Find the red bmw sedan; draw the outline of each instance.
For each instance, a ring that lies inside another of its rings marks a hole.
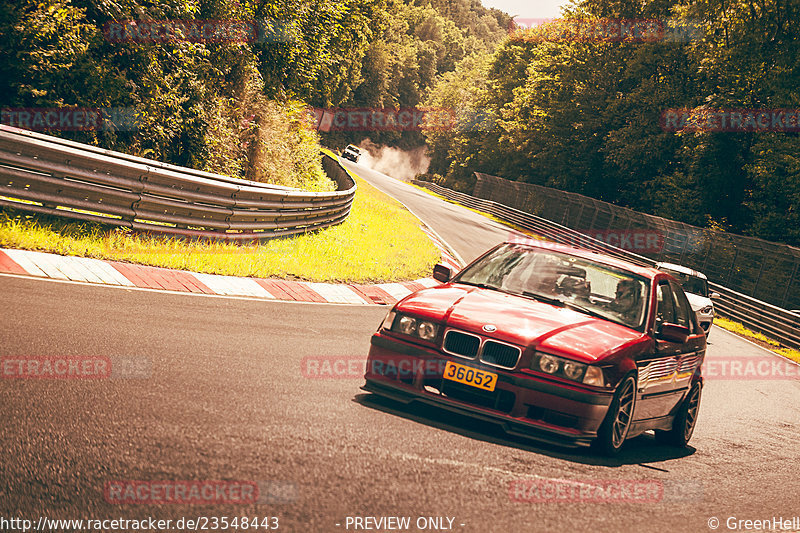
[[[653,429],[658,441],[685,447],[695,428],[703,383],[701,371],[707,340],[679,283],[668,274],[595,253],[544,242],[540,244],[505,243],[495,247],[451,278],[450,270],[437,264],[433,276],[444,284],[419,291],[396,303],[372,338],[364,390],[406,403],[421,402],[500,424],[505,432],[568,446],[594,445],[607,454],[617,454],[627,439]]]

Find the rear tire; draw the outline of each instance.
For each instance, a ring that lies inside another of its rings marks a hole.
[[[596,449],[606,455],[615,456],[621,451],[630,428],[633,417],[636,400],[636,378],[630,373],[621,381],[609,407],[609,411],[599,429],[597,438],[593,443]]]
[[[688,443],[692,436],[696,423],[702,391],[702,387],[700,382],[695,382],[690,389],[680,408],[673,423],[672,429],[668,431],[655,431],[656,441],[660,443],[678,447],[685,447]]]

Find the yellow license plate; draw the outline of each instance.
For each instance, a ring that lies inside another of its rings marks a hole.
[[[471,367],[451,362],[447,362],[445,368],[443,378],[449,380],[488,391],[494,391],[498,376],[497,374],[479,370]]]

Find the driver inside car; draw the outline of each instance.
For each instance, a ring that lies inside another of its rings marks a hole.
[[[640,302],[640,296],[639,283],[632,279],[623,279],[618,282],[616,289],[615,298],[610,303],[610,308],[619,315],[631,321],[635,321],[641,307]]]

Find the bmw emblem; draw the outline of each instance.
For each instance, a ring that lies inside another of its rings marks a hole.
[[[490,333],[495,332],[497,329],[495,325],[489,324],[487,324],[482,327],[482,328],[484,332]]]

